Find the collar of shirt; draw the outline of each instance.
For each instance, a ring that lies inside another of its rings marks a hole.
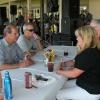
[[[11,45],[10,46],[4,38],[3,40],[5,47],[11,47],[16,43],[14,43]]]

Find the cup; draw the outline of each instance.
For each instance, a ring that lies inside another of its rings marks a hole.
[[[64,56],[68,56],[68,50],[65,50],[64,52]]]
[[[47,64],[48,70],[49,72],[53,72],[54,68],[54,62],[48,62]]]

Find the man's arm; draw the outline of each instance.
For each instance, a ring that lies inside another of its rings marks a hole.
[[[41,44],[39,39],[38,39],[36,40],[35,40],[37,45],[37,49],[40,50],[42,50],[43,46]]]
[[[20,36],[17,41],[18,46],[20,47],[23,52],[28,51],[28,50],[27,46],[23,37],[23,35],[20,35]]]
[[[0,70],[13,69],[18,68],[18,64],[4,64],[0,65]]]
[[[31,60],[25,59],[27,60],[23,60],[23,61],[16,64],[1,64],[0,66],[0,70],[13,69],[19,68],[23,68],[29,66],[33,64],[33,61]]]
[[[38,35],[34,33],[33,36],[33,38],[36,43],[35,42],[37,50],[41,50],[43,47],[41,43],[41,39]]]

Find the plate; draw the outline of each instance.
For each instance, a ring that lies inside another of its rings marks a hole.
[[[32,77],[32,82],[33,86],[40,87],[44,87],[49,85],[56,81],[57,80],[53,77],[48,75],[42,74],[37,74],[33,76]],[[37,79],[36,76],[43,77],[41,79]]]

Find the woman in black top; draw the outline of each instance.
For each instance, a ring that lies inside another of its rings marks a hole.
[[[67,81],[67,82],[64,87],[64,89],[60,90],[57,95],[57,100],[64,100],[68,99],[77,100],[96,100],[100,99],[100,42],[98,38],[98,34],[95,29],[88,25],[81,27],[80,28],[76,30],[75,34],[77,39],[77,43],[78,51],[76,58],[75,56],[75,61],[73,62],[70,61],[66,63],[73,64],[74,66],[74,68],[70,70],[64,71],[66,70],[58,70],[57,73],[66,77],[73,78],[77,78],[74,80]]]

